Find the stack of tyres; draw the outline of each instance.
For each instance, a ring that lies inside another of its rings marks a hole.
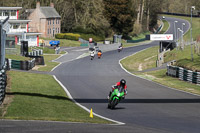
[[[1,105],[5,97],[6,87],[7,83],[7,79],[6,72],[5,70],[1,70],[0,73],[0,105]]]
[[[28,65],[28,61],[21,61],[21,70],[29,70]]]

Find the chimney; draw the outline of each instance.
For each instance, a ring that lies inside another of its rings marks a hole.
[[[36,4],[36,8],[40,8],[40,2],[37,2]]]
[[[50,5],[50,7],[54,8],[54,3],[51,2]]]

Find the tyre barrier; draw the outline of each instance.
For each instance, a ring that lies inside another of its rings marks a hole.
[[[194,72],[190,70],[184,69],[185,68],[175,66],[167,65],[167,75],[170,76],[178,78],[181,80],[186,81],[197,84],[200,84],[200,72]]]
[[[35,65],[45,65],[44,58],[43,56],[27,56],[34,59],[35,59]]]
[[[0,70],[0,106],[2,104],[5,97],[7,82],[6,68],[6,64],[3,68],[3,69]]]
[[[35,60],[33,57],[33,59],[28,61],[24,61],[16,60],[8,59],[8,63],[7,63],[9,67],[9,69],[13,69],[24,70],[28,70],[32,69],[35,65]]]
[[[33,49],[33,51],[32,52],[28,52],[28,55],[31,56],[38,56],[43,55],[43,50],[41,49]]]

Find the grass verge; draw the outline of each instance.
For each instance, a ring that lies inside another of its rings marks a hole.
[[[32,120],[41,120],[62,121],[75,122],[98,123],[112,123],[94,116],[94,118],[90,118],[88,112],[79,107],[70,100],[66,95],[66,94],[59,84],[55,81],[53,77],[49,75],[46,75],[30,73],[11,71],[9,71],[8,74],[10,78],[11,90],[7,94],[8,96],[12,96],[14,97],[8,108],[6,113],[2,117],[2,113],[0,119],[9,119]]]

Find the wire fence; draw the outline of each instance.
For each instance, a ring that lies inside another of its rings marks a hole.
[[[6,76],[7,65],[5,57],[5,49],[6,37],[6,33],[8,30],[8,21],[9,17],[3,21],[0,21],[0,105],[2,104],[5,97],[6,88],[7,84],[7,74]]]

